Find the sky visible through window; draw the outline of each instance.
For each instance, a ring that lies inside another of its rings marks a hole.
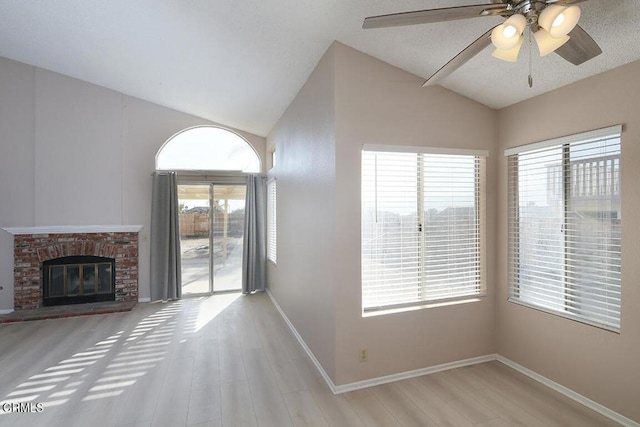
[[[161,149],[157,156],[156,163],[156,170],[192,170],[215,171],[239,171],[247,173],[260,173],[260,160],[253,148],[243,138],[232,132],[225,129],[207,126],[188,129],[173,136]]]

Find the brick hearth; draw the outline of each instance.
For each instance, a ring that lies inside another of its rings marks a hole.
[[[115,258],[115,301],[138,301],[138,232],[116,231],[113,232],[85,232],[34,234],[19,233],[14,235],[14,309],[34,309],[42,306],[42,263],[51,259],[68,256],[95,256]]]

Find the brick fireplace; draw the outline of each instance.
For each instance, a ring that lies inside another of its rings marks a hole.
[[[70,227],[39,227],[9,228],[5,230],[14,235],[14,310],[40,308],[43,304],[43,271],[42,267],[44,262],[64,257],[90,256],[111,258],[115,259],[115,301],[138,301],[138,232],[142,226],[102,226]]]

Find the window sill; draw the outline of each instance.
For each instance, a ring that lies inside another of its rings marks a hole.
[[[363,311],[362,317],[371,317],[420,310],[425,309],[438,308],[471,303],[481,302],[486,298],[486,294],[479,294],[472,296],[464,297],[459,299],[442,301],[424,302],[426,303],[400,307],[376,309],[368,311]]]

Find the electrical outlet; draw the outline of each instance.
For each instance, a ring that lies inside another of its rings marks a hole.
[[[366,349],[360,349],[359,354],[359,358],[360,362],[366,362],[368,359],[368,350]]]

